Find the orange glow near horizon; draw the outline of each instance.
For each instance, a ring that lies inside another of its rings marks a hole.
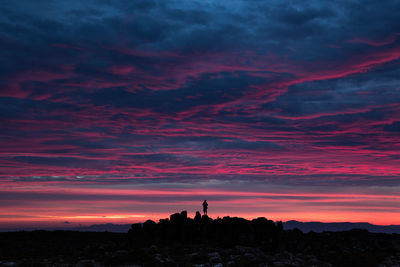
[[[131,188],[59,188],[55,186],[38,186],[31,189],[28,185],[1,191],[0,194],[12,196],[7,201],[8,207],[2,208],[0,212],[0,228],[35,227],[76,227],[82,225],[113,223],[114,224],[127,224],[145,221],[149,219],[156,221],[160,219],[167,218],[173,213],[187,210],[190,217],[194,217],[196,210],[201,211],[201,201],[206,198],[210,204],[209,215],[213,218],[228,216],[235,216],[249,219],[264,217],[277,221],[283,221],[294,220],[306,222],[314,221],[327,222],[367,222],[379,225],[400,225],[399,206],[400,196],[394,193],[363,192],[355,193],[331,192],[327,193],[279,191],[275,192],[248,191],[232,190],[220,190],[207,188],[199,189],[188,188],[184,190],[174,189],[169,190],[153,188],[143,188],[139,189]],[[11,199],[15,193],[15,199]]]
[[[41,216],[31,217],[28,215],[24,218],[16,218],[11,216],[8,218],[0,218],[0,227],[10,229],[24,227],[31,227],[40,229],[42,227],[67,227],[88,226],[94,224],[104,224],[108,223],[119,224],[128,224],[142,222],[149,220],[157,221],[160,219],[169,218],[170,213],[160,214],[150,214],[118,214],[96,215],[77,215]],[[213,219],[226,216],[235,217],[241,217],[249,220],[260,217],[264,217],[276,221],[284,221],[294,220],[304,222],[355,222],[368,222],[377,225],[396,225],[400,224],[400,220],[394,220],[388,223],[387,218],[396,218],[399,213],[387,212],[380,212],[364,214],[357,214],[346,212],[315,213],[311,212],[297,212],[283,214],[277,213],[237,213],[231,214],[217,213],[208,215]],[[193,218],[195,214],[192,212],[187,215]],[[373,220],[370,218],[376,218]]]

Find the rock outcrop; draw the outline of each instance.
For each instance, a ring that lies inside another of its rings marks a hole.
[[[279,245],[279,239],[283,230],[281,222],[277,224],[272,221],[265,218],[258,218],[250,221],[242,218],[226,216],[222,218],[212,219],[206,215],[201,216],[197,212],[194,219],[188,217],[186,210],[179,213],[172,214],[169,219],[163,219],[156,223],[153,221],[149,220],[142,224],[133,224],[128,233],[132,246],[140,246],[152,244],[206,244],[226,246],[243,245],[253,245],[262,246],[271,250],[277,249]]]

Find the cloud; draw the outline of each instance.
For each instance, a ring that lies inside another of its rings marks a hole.
[[[389,125],[384,126],[384,130],[390,132],[400,132],[400,121],[397,121],[393,122]]]
[[[273,1],[265,2],[231,1],[111,1],[95,0],[81,2],[43,1],[33,4],[29,1],[7,1],[0,8],[0,53],[4,64],[0,64],[0,184],[8,188],[51,185],[61,188],[71,185],[87,186],[151,185],[196,187],[198,182],[221,181],[226,187],[229,181],[239,181],[243,190],[263,182],[290,185],[295,189],[303,185],[318,191],[314,186],[329,186],[339,191],[346,187],[359,185],[364,190],[398,185],[395,178],[400,174],[398,137],[400,108],[399,73],[400,55],[399,22],[396,10],[400,10],[398,1],[373,2],[347,1],[323,2]]]

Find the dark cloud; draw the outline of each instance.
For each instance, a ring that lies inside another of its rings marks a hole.
[[[93,169],[103,169],[105,164],[109,165],[118,163],[114,162],[108,162],[104,161],[104,160],[100,162],[95,160],[89,159],[78,158],[68,157],[50,157],[28,156],[18,156],[14,157],[14,161],[20,162],[38,165],[51,166],[59,166],[71,168],[81,168],[81,167]]]
[[[384,130],[390,132],[400,132],[400,121],[396,121],[392,123],[392,124],[384,126]]]
[[[183,88],[170,91],[154,91],[146,89],[133,92],[129,92],[122,88],[109,88],[100,90],[86,97],[91,100],[94,105],[102,105],[119,107],[144,108],[148,108],[158,112],[166,113],[173,112],[178,112],[187,110],[197,106],[210,105],[216,105],[232,101],[252,91],[252,87],[266,82],[260,78],[250,76],[245,73],[221,73],[219,78],[206,75],[198,80],[188,82]]]

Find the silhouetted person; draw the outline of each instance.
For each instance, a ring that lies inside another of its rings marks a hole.
[[[202,205],[203,205],[203,211],[204,215],[207,215],[208,204],[206,200],[205,199]]]

